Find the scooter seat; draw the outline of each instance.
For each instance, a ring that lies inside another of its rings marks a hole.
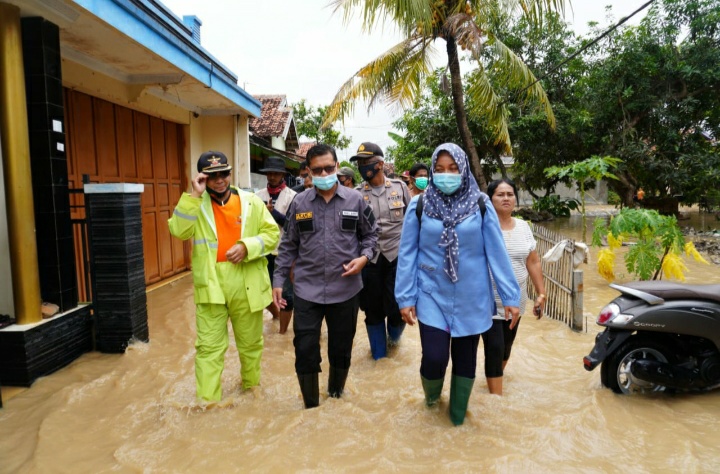
[[[665,300],[684,299],[698,299],[714,301],[720,303],[720,284],[706,285],[694,285],[662,281],[653,280],[651,281],[637,281],[620,284],[618,286],[630,288],[654,295]]]

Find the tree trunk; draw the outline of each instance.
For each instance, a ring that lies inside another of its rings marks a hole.
[[[487,183],[484,176],[481,163],[469,129],[466,112],[465,112],[461,73],[460,68],[456,42],[453,36],[446,34],[445,39],[448,58],[448,66],[450,71],[453,102],[456,120],[463,147],[467,153],[469,159],[471,172],[475,177],[480,188],[483,192],[487,190]]]

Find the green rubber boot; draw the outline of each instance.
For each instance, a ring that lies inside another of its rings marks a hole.
[[[475,379],[474,379],[452,375],[451,380],[450,396],[449,415],[452,422],[455,426],[462,425],[464,421],[470,396],[471,394]]]
[[[442,390],[443,386],[444,380],[443,378],[430,380],[425,378],[421,374],[421,380],[425,395],[426,405],[427,407],[431,407],[437,404],[441,395]]]

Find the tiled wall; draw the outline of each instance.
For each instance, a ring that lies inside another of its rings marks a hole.
[[[26,84],[31,162],[41,294],[44,301],[57,304],[63,312],[77,306],[77,287],[73,239],[68,188],[68,172],[65,149],[65,130],[59,34],[59,27],[41,18],[23,18],[22,22],[23,56]]]

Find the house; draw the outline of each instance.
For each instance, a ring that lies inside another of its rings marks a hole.
[[[250,134],[250,147],[251,187],[256,188],[264,187],[267,179],[257,171],[262,168],[264,159],[269,156],[280,156],[285,160],[286,168],[291,175],[297,176],[300,164],[305,159],[298,152],[299,146],[297,132],[292,107],[288,105],[286,95],[255,95],[254,97],[262,104],[260,116],[249,121]]]
[[[166,224],[181,193],[188,188],[198,155],[210,149],[223,151],[232,162],[235,184],[250,187],[251,175],[249,121],[261,113],[261,103],[237,85],[237,76],[204,49],[200,41],[201,20],[193,16],[179,18],[156,0],[76,0],[56,1],[0,0],[0,158],[3,174],[0,180],[0,313],[15,317],[19,326],[40,324],[40,300],[57,304],[63,314],[70,314],[86,297],[77,277],[83,275],[79,228],[72,222],[83,219],[83,183],[130,183],[141,186],[142,241],[145,283],[152,284],[189,270],[191,244],[171,238]],[[77,354],[63,354],[62,363],[68,363]],[[51,371],[59,367],[47,363],[41,371]],[[0,381],[4,378],[0,359]]]

